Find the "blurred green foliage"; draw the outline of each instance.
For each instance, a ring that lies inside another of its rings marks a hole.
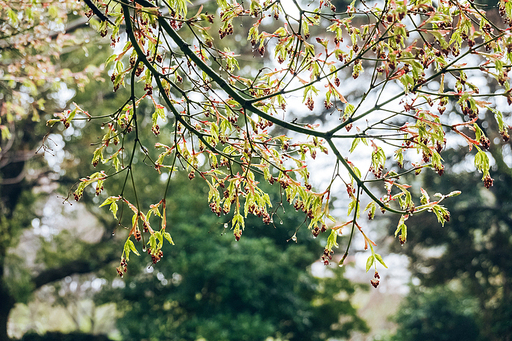
[[[453,291],[445,287],[441,286],[433,289],[426,289],[419,287],[412,287],[410,292],[407,298],[400,308],[394,320],[398,325],[398,329],[392,340],[397,341],[413,341],[417,340],[432,341],[445,341],[458,340],[473,341],[480,340],[480,332],[479,327],[475,319],[475,312],[476,304],[472,298]]]

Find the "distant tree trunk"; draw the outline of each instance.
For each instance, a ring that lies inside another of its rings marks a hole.
[[[11,238],[13,234],[12,227],[9,222],[13,215],[14,210],[18,202],[25,185],[24,174],[25,158],[21,157],[16,153],[7,153],[0,156],[0,229],[2,236],[0,246],[0,340],[9,340],[7,333],[7,324],[10,311],[14,306],[16,301],[9,291],[5,281],[5,261],[8,247],[10,246]]]
[[[15,301],[13,297],[11,296],[4,280],[0,278],[0,340],[9,340],[7,332],[7,324],[9,316],[10,310],[14,307]],[[4,269],[5,249],[0,250],[0,275],[3,275]]]

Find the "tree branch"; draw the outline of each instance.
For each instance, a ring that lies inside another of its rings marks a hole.
[[[114,25],[107,16],[103,13],[93,4],[91,0],[84,0],[85,3],[101,21],[106,21],[112,25]]]
[[[80,259],[72,261],[60,267],[45,270],[40,273],[31,280],[34,284],[36,290],[44,285],[63,279],[68,276],[75,274],[84,274],[93,272],[98,270],[105,265],[115,260],[117,257],[114,253],[110,253],[102,259],[89,261]]]

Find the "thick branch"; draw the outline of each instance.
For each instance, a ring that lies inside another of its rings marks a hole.
[[[44,285],[60,280],[68,276],[75,274],[84,274],[93,272],[98,270],[107,264],[113,261],[117,258],[113,253],[106,255],[103,259],[93,260],[78,260],[72,261],[60,267],[45,270],[33,278],[32,282],[34,283],[35,289],[37,289]]]
[[[309,129],[293,123],[286,122],[266,113],[255,107],[250,103],[249,99],[243,96],[226,82],[225,80],[191,50],[188,43],[186,43],[170,25],[164,17],[159,17],[158,22],[164,30],[178,46],[185,55],[189,58],[216,83],[229,95],[236,101],[246,110],[255,114],[271,122],[289,130],[308,135],[320,137],[326,137],[325,133]],[[154,8],[156,7],[145,0],[135,0],[135,2],[145,7]]]
[[[93,4],[91,0],[84,0],[84,1],[86,4],[101,21],[106,21],[112,25],[114,25],[107,16],[103,13]]]

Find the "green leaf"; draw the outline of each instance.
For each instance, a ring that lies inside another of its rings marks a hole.
[[[163,245],[163,237],[161,232],[159,231],[158,231],[154,233],[155,236],[158,241],[157,249],[160,249]]]
[[[366,267],[366,272],[368,272],[373,265],[375,261],[375,257],[372,253],[372,256],[371,254],[367,260]]]
[[[133,252],[138,256],[140,256],[140,255],[135,246],[132,240],[130,239],[128,239],[127,242],[129,246],[129,249]]]
[[[118,55],[114,54],[110,56],[109,56],[105,62],[105,67],[106,67],[118,57],[116,56]]]
[[[347,104],[344,109],[344,116],[348,117],[353,114],[355,110],[355,106],[351,104]]]
[[[100,207],[111,204],[110,205],[110,210],[112,213],[115,219],[117,219],[117,218],[116,214],[118,210],[118,206],[116,202],[118,199],[119,201],[119,197],[112,196],[108,198],[98,207]]]
[[[127,243],[131,240],[129,239],[128,238],[124,245],[124,256],[127,261],[129,261],[130,247],[129,243]]]
[[[488,155],[477,147],[475,146],[478,150],[477,154],[475,156],[474,164],[479,171],[483,173],[483,178],[489,174],[489,170],[490,166],[489,159]]]
[[[172,245],[176,245],[175,244],[172,239],[171,235],[167,232],[163,232],[163,235],[166,240]]]
[[[115,219],[117,219],[117,216],[116,215],[118,210],[118,206],[116,202],[113,202],[110,206],[110,210],[112,213]]]
[[[351,153],[353,152],[359,143],[361,139],[359,138],[355,138],[352,143],[351,147],[349,151]]]
[[[326,249],[331,250],[332,250],[333,247],[338,247],[337,240],[337,235],[338,235],[336,230],[331,230],[331,232],[327,240],[326,247]]]
[[[151,252],[154,252],[157,248],[157,244],[156,239],[154,234],[152,234],[149,239],[148,243],[146,243],[150,245]]]
[[[379,263],[380,263],[386,268],[388,268],[386,264],[384,262],[381,256],[382,255],[376,254],[375,253],[375,257]]]

